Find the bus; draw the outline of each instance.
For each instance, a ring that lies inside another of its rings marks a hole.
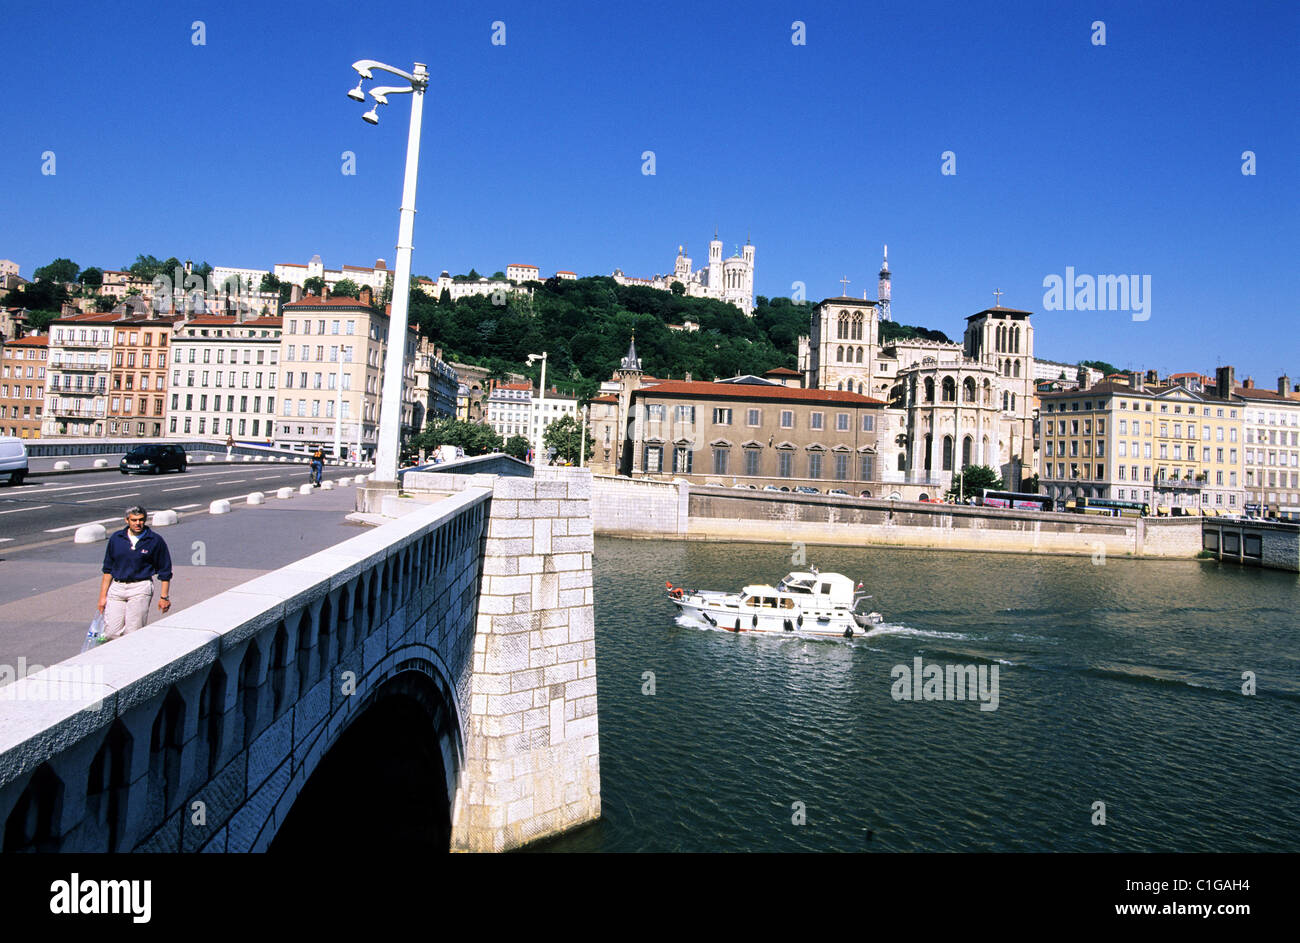
[[[1073,510],[1078,513],[1083,513],[1103,516],[1124,517],[1144,517],[1150,514],[1150,505],[1146,502],[1084,497],[1075,498]]]
[[[1049,511],[1053,509],[1053,502],[1051,498],[1043,495],[983,489],[982,496],[980,502],[982,506],[989,507],[1028,510]]]

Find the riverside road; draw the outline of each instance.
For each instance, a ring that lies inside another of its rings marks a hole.
[[[308,465],[293,463],[193,463],[185,473],[171,471],[160,475],[121,475],[114,464],[110,469],[30,478],[20,487],[0,485],[0,557],[13,559],[20,550],[63,540],[70,541],[78,526],[90,523],[102,523],[107,527],[122,520],[126,508],[137,503],[149,510],[206,511],[211,500],[229,499],[233,505],[244,502],[249,492],[260,491],[272,496],[279,487],[298,487],[308,481]],[[366,468],[342,469],[330,466],[326,470],[332,478],[370,471]],[[33,471],[40,471],[34,460]]]
[[[371,468],[327,467],[323,479],[336,487],[300,495],[297,488],[308,480],[306,464],[193,464],[188,472],[149,476],[122,476],[116,469],[31,479],[22,487],[0,487],[0,665],[52,665],[78,652],[95,611],[105,542],[74,543],[76,527],[97,521],[110,532],[122,528],[125,508],[139,503],[151,512],[169,509],[179,512],[178,524],[157,528],[171,551],[175,574],[171,590],[174,613],[249,580],[361,533],[363,526],[345,521],[355,504],[354,487],[337,485],[341,479],[371,472]],[[223,498],[231,500],[231,514],[209,515],[209,502]],[[254,490],[267,494],[265,505],[249,506],[244,499]],[[277,499],[274,491],[282,486],[295,489],[290,500]],[[150,614],[151,624],[161,618],[155,603]]]

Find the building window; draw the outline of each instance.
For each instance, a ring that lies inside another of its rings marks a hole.
[[[761,411],[758,409],[747,409],[747,425],[751,427],[756,427],[761,425]]]
[[[822,454],[817,452],[813,452],[809,454],[808,463],[809,473],[808,477],[811,479],[820,479],[822,476]]]
[[[713,468],[714,474],[723,475],[728,474],[728,463],[729,449],[722,447],[715,447],[713,450]]]
[[[651,474],[657,474],[661,472],[662,468],[662,446],[656,445],[650,445],[645,448],[644,468],[645,472]]]
[[[794,412],[791,410],[782,410],[780,416],[780,427],[784,429],[790,429],[794,428]]]
[[[864,454],[860,456],[860,480],[865,481],[869,481],[873,479],[874,467],[874,457],[869,454]]]
[[[821,412],[812,412],[810,415],[810,429],[815,430],[819,430],[823,429],[824,414]]]
[[[744,454],[745,458],[745,474],[752,477],[760,474],[761,451],[753,447],[745,450]]]
[[[731,425],[732,419],[732,410],[729,408],[713,408],[713,424],[718,425]]]
[[[874,416],[870,415],[862,415],[862,431],[867,432],[874,431]]]
[[[837,453],[834,455],[835,463],[835,480],[844,481],[848,479],[849,455],[846,453]]]
[[[836,419],[836,430],[843,432],[849,430],[850,417],[848,413],[838,413]]]
[[[692,471],[693,459],[693,453],[689,446],[679,446],[674,449],[673,456],[673,463],[672,472],[677,473],[691,474]]]
[[[779,471],[779,477],[787,479],[791,478],[793,474],[793,452],[787,449],[778,451]]]
[[[677,422],[695,423],[695,406],[684,406],[680,405],[675,407],[675,417]]]

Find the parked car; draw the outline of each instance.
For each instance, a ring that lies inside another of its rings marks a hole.
[[[762,490],[766,491],[775,492],[779,492],[786,489],[771,485],[766,485]]]
[[[160,474],[168,470],[174,470],[184,473],[187,469],[186,453],[180,445],[168,444],[147,444],[134,447],[120,460],[119,469],[123,475],[138,472]]]
[[[798,486],[794,489],[797,493],[808,494],[820,494],[819,489],[809,486]]]
[[[736,489],[757,490],[757,486],[750,484],[739,483],[733,486]]]
[[[29,469],[28,458],[24,442],[21,438],[13,437],[0,437],[0,475],[6,476],[8,483],[16,485],[21,484]]]
[[[860,492],[859,497],[868,498],[872,497],[872,494],[870,490],[864,490]]]
[[[849,492],[843,489],[835,488],[837,489],[832,489],[827,492],[828,495],[850,496]]]

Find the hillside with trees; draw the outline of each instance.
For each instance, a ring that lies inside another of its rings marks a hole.
[[[797,368],[797,337],[808,334],[812,305],[797,305],[789,299],[758,296],[752,319],[730,304],[639,286],[622,286],[609,277],[590,277],[574,280],[548,279],[545,283],[532,282],[533,298],[511,293],[503,306],[494,304],[491,296],[434,299],[414,286],[411,295],[411,322],[443,349],[446,358],[488,367],[497,378],[513,372],[538,379],[539,367],[526,365],[529,353],[548,352],[547,383],[588,398],[611,375],[626,352],[633,332],[644,372],[657,377],[681,379],[687,372],[695,380],[713,380],[745,373],[760,374],[777,367]],[[941,332],[885,322],[891,337],[920,337],[948,340]],[[697,331],[671,330],[668,325],[681,325],[688,320],[699,326]]]

